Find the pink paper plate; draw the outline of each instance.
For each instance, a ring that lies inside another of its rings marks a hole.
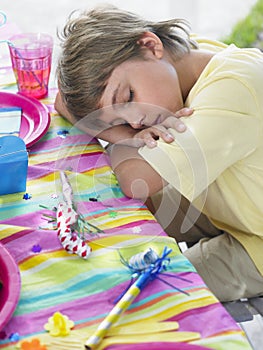
[[[15,261],[7,249],[0,243],[0,280],[2,284],[2,287],[0,291],[0,331],[6,325],[12,316],[18,302],[20,294],[21,285],[19,268]]]
[[[25,143],[27,148],[28,148],[38,141],[47,131],[49,127],[50,123],[50,115],[46,106],[36,99],[28,97],[18,93],[0,92],[0,107],[12,107],[14,106],[22,108],[22,116],[21,123],[20,132],[19,136],[23,139]]]

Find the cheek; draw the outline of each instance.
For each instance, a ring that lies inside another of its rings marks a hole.
[[[161,85],[160,85],[153,91],[152,96],[151,103],[155,104],[168,110],[172,112],[174,112],[181,108],[182,108],[182,98],[181,93],[179,88],[174,85],[170,85],[165,83]]]
[[[167,106],[166,106],[170,111],[175,112],[182,108],[183,108],[183,101],[182,94],[179,82],[179,81],[176,74],[171,77],[165,82],[165,86],[163,92],[162,97],[166,102]]]
[[[146,103],[159,106],[168,110],[172,112],[175,112],[183,107],[183,101],[177,74],[175,70],[171,68],[166,66],[160,72],[152,71],[147,78],[144,75],[144,79],[140,79],[139,83],[141,83],[136,86],[139,87],[136,91],[136,102]]]
[[[161,100],[170,105],[174,100],[177,96],[181,95],[181,93],[178,79],[177,75],[175,71],[168,68],[163,71],[163,74],[159,76],[158,83],[153,86],[152,87],[152,93],[155,94],[156,99],[157,99]]]
[[[100,110],[101,112],[99,118],[101,121],[109,125],[116,119],[116,114],[117,114],[115,110],[114,110],[112,106],[107,106]]]

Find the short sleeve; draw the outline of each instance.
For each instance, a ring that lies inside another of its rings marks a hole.
[[[254,151],[258,143],[259,121],[255,116],[256,110],[254,99],[246,87],[233,79],[215,81],[209,88],[209,91],[203,90],[199,92],[193,101],[194,115],[188,118],[184,118],[184,121],[187,126],[187,131],[183,133],[178,133],[172,129],[168,129],[174,136],[175,140],[172,144],[168,144],[160,140],[157,147],[153,149],[142,147],[139,151],[140,155],[170,184],[191,201],[195,199],[228,168],[233,166]]]

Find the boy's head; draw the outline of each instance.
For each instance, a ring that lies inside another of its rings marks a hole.
[[[78,120],[83,118],[93,111],[99,108],[99,102],[111,74],[115,68],[125,61],[130,59],[139,58],[144,59],[143,51],[139,43],[140,38],[147,32],[151,32],[157,35],[161,40],[165,50],[171,54],[175,59],[181,57],[192,48],[196,48],[195,44],[189,37],[187,29],[187,24],[182,20],[171,20],[160,22],[156,22],[148,21],[132,13],[117,8],[112,6],[102,6],[88,12],[83,12],[76,18],[72,15],[69,19],[60,37],[62,42],[62,52],[58,64],[57,72],[59,85],[62,97],[69,112]]]

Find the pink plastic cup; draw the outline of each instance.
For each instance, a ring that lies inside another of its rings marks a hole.
[[[13,69],[16,79],[19,92],[27,96],[40,99],[44,97],[48,94],[48,85],[50,74],[52,58],[53,43],[53,39],[50,35],[43,33],[22,33],[9,38],[8,43]]]

